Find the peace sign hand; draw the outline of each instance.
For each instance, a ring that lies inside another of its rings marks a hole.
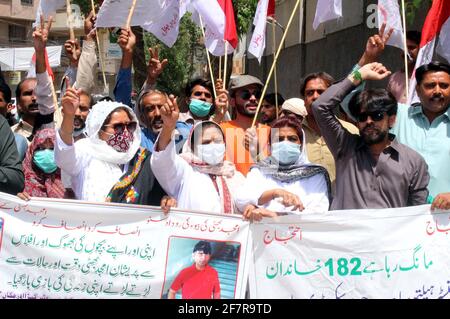
[[[147,84],[154,84],[159,76],[164,70],[169,60],[165,59],[161,61],[159,58],[159,52],[158,47],[154,47],[156,48],[149,48],[150,59],[149,60],[147,70]]]
[[[34,44],[34,46],[36,53],[44,52],[48,38],[49,31],[50,31],[53,19],[51,15],[50,18],[49,16],[47,25],[45,25],[45,21],[43,16],[41,14],[40,19],[40,25],[36,27],[32,35]]]

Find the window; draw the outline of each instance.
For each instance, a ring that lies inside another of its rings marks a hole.
[[[21,0],[21,3],[22,5],[33,6],[33,0]]]
[[[9,26],[9,40],[12,41],[23,41],[27,40],[26,37],[26,29],[24,26],[10,25]]]

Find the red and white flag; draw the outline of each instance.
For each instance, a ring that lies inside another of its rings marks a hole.
[[[31,69],[29,69],[26,77],[28,78],[32,78],[36,77],[36,55],[34,52],[31,59],[30,68]],[[45,49],[45,57],[46,69],[49,76],[51,77],[52,81],[56,80],[54,74],[50,65],[47,49]]]
[[[420,102],[415,90],[417,83],[415,79],[415,71],[421,66],[429,63],[432,61],[435,48],[436,39],[439,34],[439,42],[437,52],[449,61],[450,61],[450,0],[434,0],[431,8],[426,18],[422,31],[422,36],[418,55],[413,75],[410,81],[410,89],[408,103],[410,105],[417,102]]]
[[[403,50],[405,50],[403,38],[403,29],[401,21],[401,17],[399,5],[397,0],[378,0],[378,28],[380,29],[383,23],[387,24],[386,25],[386,30],[393,28],[393,32],[390,38],[386,44],[397,47]]]
[[[233,52],[238,43],[238,39],[232,4],[231,0],[193,0],[188,10],[192,13],[193,20],[200,26],[199,16],[201,16],[205,32],[205,45],[210,53],[216,56],[223,56],[225,53],[225,39],[229,43],[227,53],[229,54]]]
[[[269,2],[267,12],[267,17],[270,17],[275,18],[275,0],[269,0]]]
[[[261,63],[261,58],[263,54],[266,44],[266,22],[268,14],[269,6],[269,0],[260,0],[257,7],[253,23],[255,27],[248,49],[249,54],[250,53],[258,59],[259,63]]]
[[[342,17],[342,0],[318,0],[313,25],[313,29],[316,30],[320,24],[324,22]]]

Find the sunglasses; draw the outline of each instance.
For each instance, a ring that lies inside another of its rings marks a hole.
[[[254,91],[250,92],[249,90],[244,90],[240,92],[240,97],[245,100],[246,100],[250,99],[253,94],[258,100],[261,96],[261,91]]]
[[[196,91],[191,94],[196,97],[201,97],[203,94],[205,97],[206,98],[212,98],[212,97],[211,93],[198,91]]]
[[[126,128],[129,133],[134,133],[137,127],[137,122],[131,122],[127,123],[117,123],[113,124],[105,125],[105,127],[111,127],[113,128],[115,133],[119,133],[119,134],[124,132]]]
[[[368,117],[370,116],[373,121],[379,121],[383,120],[385,116],[385,112],[379,111],[377,112],[368,112],[360,113],[357,118],[358,120],[358,122],[363,122],[367,121]]]

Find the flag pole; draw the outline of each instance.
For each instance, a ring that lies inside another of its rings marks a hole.
[[[70,0],[66,0],[66,9],[68,22],[69,28],[70,39],[71,41],[75,41],[75,36],[73,27],[72,22],[72,18],[71,5]],[[77,60],[76,51],[76,45],[73,46],[72,55],[74,60]]]
[[[401,2],[402,6],[403,24],[403,37],[404,53],[405,73],[405,84],[406,96],[408,99],[409,95],[409,80],[408,59],[408,51],[406,35],[406,18],[405,1],[403,0]]]
[[[227,69],[228,51],[228,41],[225,40],[225,50],[224,48],[225,55],[224,59],[223,80],[223,88],[226,89],[226,83],[227,73]]]
[[[218,76],[220,80],[222,76],[222,56],[219,56],[219,67]]]
[[[277,120],[279,116],[278,93],[278,89],[277,76],[277,68],[275,65],[274,72],[274,80],[275,98],[276,116]],[[275,53],[276,41],[276,27],[274,19],[272,21],[272,25],[273,43],[273,47]]]
[[[206,46],[206,42],[205,44],[205,46],[207,57],[208,64],[209,68],[209,71],[212,83],[211,82],[213,89],[214,96],[216,99],[217,95],[214,80],[213,70],[212,67],[209,52]],[[200,22],[201,26],[202,36],[203,34],[203,39],[205,39],[205,32],[204,30],[202,17],[199,15]],[[219,65],[219,69],[220,71],[220,67]]]
[[[265,96],[271,77],[273,73],[281,50],[289,29],[292,23],[294,17],[298,9],[299,5],[302,0],[297,0],[293,10],[292,11],[290,18],[286,27],[275,56],[265,84],[265,85],[261,94],[261,97]],[[254,127],[256,122],[257,116],[261,107],[263,99],[261,98],[260,98],[254,118],[252,123],[252,127]]]
[[[105,90],[106,90],[107,85],[105,73],[104,68],[104,64],[102,55],[102,51],[100,46],[100,42],[98,37],[98,33],[96,31],[96,40],[98,48],[99,54],[100,65],[102,73]],[[91,0],[92,12],[93,10],[94,17],[96,16],[94,0]]]
[[[133,0],[132,5],[131,5],[127,19],[125,28],[128,29],[130,28],[131,21],[135,8],[137,0]]]

